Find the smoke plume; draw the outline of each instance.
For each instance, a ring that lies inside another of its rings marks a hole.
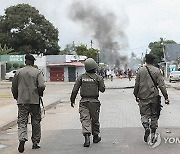
[[[100,61],[111,65],[116,64],[114,63],[118,60],[122,60],[120,58],[120,53],[121,49],[123,49],[128,46],[127,39],[126,34],[125,36],[124,29],[125,25],[127,25],[127,18],[124,19],[126,20],[120,19],[119,20],[113,12],[109,12],[105,10],[100,9],[97,5],[95,6],[92,1],[84,1],[76,0],[71,4],[70,9],[69,15],[71,19],[75,22],[81,23],[84,29],[85,30],[91,33],[91,34],[96,41],[100,50]]]

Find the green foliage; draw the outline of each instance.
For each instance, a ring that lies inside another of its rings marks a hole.
[[[0,43],[0,55],[1,55],[9,54],[13,49],[12,48],[8,48],[6,45],[6,43],[3,47]]]
[[[156,64],[162,61],[163,61],[164,56],[163,49],[164,46],[162,45],[167,44],[176,44],[176,42],[172,40],[163,40],[163,38],[159,38],[161,39],[158,41],[153,42],[149,43],[149,46],[147,46],[151,49],[150,53],[154,55],[156,59],[155,58],[155,62]]]
[[[77,46],[76,45],[75,50],[78,55],[83,55],[89,57],[87,58],[92,58],[96,60],[98,55],[99,51],[98,49],[90,48],[88,50],[87,46],[82,44],[83,45]]]
[[[78,55],[84,55],[85,57],[87,50],[88,50],[86,45],[82,44],[80,45],[75,47],[75,50]]]
[[[73,44],[67,44],[64,49],[65,50],[60,51],[60,54],[63,55],[71,55],[75,54],[75,49]]]
[[[8,47],[13,49],[19,53],[20,54],[32,53],[33,54],[43,53],[48,54],[59,54],[58,35],[58,29],[54,28],[54,26],[47,20],[46,20],[44,16],[40,14],[38,10],[34,7],[33,7],[28,4],[19,4],[5,9],[5,15],[1,16],[0,17],[0,41],[3,46],[6,44]]]
[[[19,64],[21,65],[18,67],[22,68],[26,66],[24,64]]]
[[[19,64],[17,63],[13,63],[13,66],[16,70],[19,66]]]
[[[90,48],[86,51],[86,55],[88,58],[92,58],[96,60],[98,55],[99,51],[98,49]]]
[[[6,70],[9,71],[10,71],[11,67],[12,69],[12,64],[11,63],[7,63],[6,66]]]

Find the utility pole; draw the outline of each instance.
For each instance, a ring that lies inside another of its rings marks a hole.
[[[73,40],[73,51],[75,48],[75,44]]]
[[[168,75],[168,67],[166,58],[165,54],[164,45],[164,39],[162,38],[160,38],[162,47],[163,55],[164,55],[165,69],[165,76],[167,79]]]
[[[93,45],[92,39],[90,43],[91,43],[91,49],[92,47],[92,43]]]

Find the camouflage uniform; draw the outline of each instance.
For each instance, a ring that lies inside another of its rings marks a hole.
[[[44,77],[41,71],[34,67],[29,65],[26,65],[25,67],[18,70],[15,74],[12,84],[12,92],[14,97],[17,101],[18,109],[18,137],[20,142],[22,141],[26,141],[28,140],[27,133],[27,126],[29,113],[31,116],[32,132],[32,136],[31,138],[34,145],[34,143],[38,143],[40,142],[41,134],[41,124],[40,126],[41,118],[41,111],[39,99],[40,99],[39,92],[40,88],[42,92],[45,88],[45,86]]]
[[[158,126],[158,111],[157,113],[158,99],[159,92],[158,90],[155,86],[150,76],[146,67],[147,66],[154,80],[157,84],[163,95],[166,101],[167,98],[168,100],[168,95],[166,89],[163,77],[159,69],[150,64],[147,64],[147,65],[140,68],[137,74],[135,83],[134,92],[135,97],[140,99],[139,105],[141,117],[141,120],[142,124],[146,124],[145,123],[150,125],[150,128],[156,130]]]
[[[81,98],[79,106],[80,120],[82,124],[82,131],[83,135],[88,134],[98,135],[100,131],[99,128],[100,128],[99,119],[100,106],[100,102],[98,99],[99,95],[99,91],[103,92],[105,91],[105,87],[103,78],[95,73],[87,73],[87,72],[78,77],[78,78],[75,83],[74,87],[72,91],[71,98],[71,102],[75,102],[75,99],[80,87],[80,94],[82,98]]]

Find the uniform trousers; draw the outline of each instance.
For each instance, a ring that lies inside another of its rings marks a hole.
[[[98,135],[100,132],[99,114],[100,112],[100,102],[80,102],[79,107],[80,119],[82,126],[82,133],[83,135],[87,134]]]
[[[18,122],[17,120],[18,126],[18,137],[19,141],[28,141],[27,128],[29,113],[31,116],[32,134],[31,139],[33,144],[34,143],[39,143],[41,138],[41,123],[40,125],[41,119],[41,109],[39,104],[18,104]]]
[[[158,127],[158,104],[159,106],[158,101],[158,97],[152,97],[154,98],[146,99],[140,99],[139,105],[141,118],[141,122],[144,123],[149,123],[151,129],[157,129]]]

